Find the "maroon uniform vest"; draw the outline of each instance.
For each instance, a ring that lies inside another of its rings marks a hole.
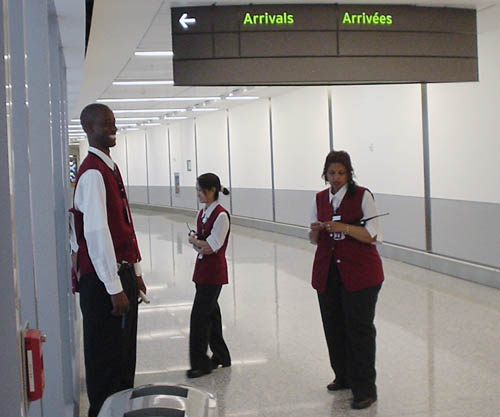
[[[202,260],[197,257],[193,276],[193,282],[200,284],[223,285],[228,283],[228,274],[225,253],[229,237],[229,229],[223,245],[216,253],[208,255],[204,254]],[[229,214],[219,203],[215,208],[204,225],[202,222],[202,212],[201,210],[197,218],[197,231],[198,239],[205,240],[210,235],[215,221],[220,213],[225,212],[229,218]]]
[[[79,169],[77,175],[77,179],[75,191],[82,174],[90,169],[98,170],[101,174],[104,181],[106,192],[106,204],[108,224],[112,239],[117,261],[126,261],[130,263],[135,263],[141,260],[141,256],[138,247],[131,216],[128,202],[120,172],[117,165],[115,163],[115,172],[111,170],[106,163],[93,153],[89,152]],[[71,210],[74,215],[75,231],[79,247],[77,256],[79,270],[81,275],[96,272],[89,257],[87,243],[84,236],[83,229],[85,220],[83,213],[73,208]]]
[[[383,282],[384,278],[381,260],[374,244],[364,243],[346,235],[344,240],[334,240],[324,228],[319,234],[317,247],[314,260],[312,275],[312,286],[320,293],[325,292],[332,256],[336,263],[345,289],[350,292],[356,291],[375,286]],[[341,215],[341,223],[353,224],[362,219],[362,201],[365,188],[357,186],[354,196],[345,195],[335,215]],[[318,221],[324,222],[331,221],[334,214],[332,205],[329,200],[329,188],[316,194],[317,212]]]

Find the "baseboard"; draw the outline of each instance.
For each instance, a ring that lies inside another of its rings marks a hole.
[[[405,247],[385,242],[378,245],[379,254],[383,257],[399,261],[455,277],[483,285],[500,289],[500,269],[490,267],[419,250]],[[231,220],[233,224],[287,235],[307,239],[308,237],[308,228],[294,225],[286,224],[263,220],[231,215]],[[192,217],[197,213],[196,209],[153,206],[141,204],[131,204],[131,207],[141,209],[177,214],[187,215]]]

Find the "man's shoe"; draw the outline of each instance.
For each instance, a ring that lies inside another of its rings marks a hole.
[[[337,391],[346,389],[350,389],[350,385],[346,383],[338,381],[336,378],[334,381],[327,385],[327,389],[330,391]]]
[[[186,371],[186,376],[189,378],[197,378],[207,374],[209,374],[211,373],[211,369],[203,370],[205,369],[188,369],[190,370]]]
[[[363,398],[354,398],[352,402],[351,407],[353,409],[363,409],[367,408],[377,401],[377,397],[365,397]]]
[[[222,362],[217,359],[213,358],[211,358],[210,361],[212,369],[213,370],[218,368],[219,366],[224,367],[229,367],[231,366],[231,362]]]

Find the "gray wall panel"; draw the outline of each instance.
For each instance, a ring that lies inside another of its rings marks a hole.
[[[498,268],[500,264],[500,258],[499,254],[500,242],[500,204],[487,203],[440,199],[432,199],[433,252]]]
[[[197,209],[197,202],[196,187],[180,187],[180,193],[178,194],[175,193],[175,187],[173,190],[173,207],[188,208]]]
[[[236,188],[232,188],[232,201],[233,213],[234,215],[267,220],[272,220],[272,191],[268,189]]]
[[[301,190],[276,190],[275,193],[276,217],[276,221],[289,224],[304,226],[309,226],[310,222],[309,223],[312,201],[317,191]]]
[[[375,197],[378,211],[381,213],[390,212],[390,215],[382,218],[383,236],[383,241],[418,249],[425,250],[425,210],[423,197],[412,197],[396,195],[380,194],[376,194]]]
[[[129,185],[128,188],[128,198],[131,203],[148,203],[147,186],[133,186]]]
[[[149,186],[150,204],[154,205],[165,206],[170,206],[170,186]]]

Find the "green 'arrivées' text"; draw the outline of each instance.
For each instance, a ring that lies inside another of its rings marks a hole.
[[[380,15],[378,11],[372,14],[368,14],[364,12],[361,14],[349,14],[349,12],[345,12],[342,19],[342,24],[347,25],[353,25],[357,24],[368,25],[393,25],[393,17],[390,15]]]

